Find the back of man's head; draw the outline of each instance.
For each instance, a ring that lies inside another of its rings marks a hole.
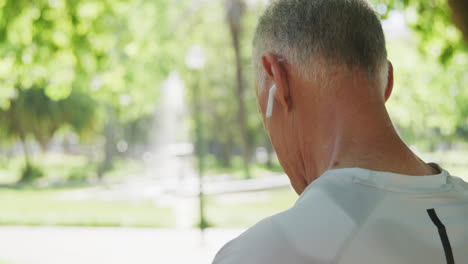
[[[265,52],[271,52],[288,60],[304,78],[309,78],[313,75],[325,75],[336,66],[344,66],[351,71],[360,70],[365,72],[371,81],[377,81],[379,86],[385,87],[388,73],[387,62],[387,55],[384,35],[379,19],[371,5],[365,0],[273,0],[259,20],[253,42],[254,48],[253,57],[257,80],[259,84],[265,80],[265,74],[262,68],[261,57]],[[326,67],[322,64],[317,66],[317,61],[323,61]]]

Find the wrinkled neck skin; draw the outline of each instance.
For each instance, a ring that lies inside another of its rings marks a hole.
[[[304,82],[296,79],[294,87],[291,87],[291,98],[292,106],[290,111],[276,111],[277,118],[275,122],[265,120],[265,124],[282,166],[288,176],[295,191],[299,194],[312,182],[329,169],[358,167],[371,170],[392,172],[409,175],[428,175],[437,173],[434,169],[426,164],[415,155],[400,138],[395,130],[385,107],[385,99],[382,91],[372,86],[364,76],[349,76],[334,80],[333,84],[323,89],[310,82]]]

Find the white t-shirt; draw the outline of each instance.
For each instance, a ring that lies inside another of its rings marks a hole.
[[[385,264],[406,263],[417,264],[468,263],[468,184],[458,177],[450,176],[448,172],[439,168],[442,172],[438,175],[424,176],[411,176],[385,172],[380,172],[357,168],[329,170],[307,187],[292,208],[288,210],[263,220],[224,246],[215,257],[213,264],[264,264],[294,263],[321,264],[328,263],[351,264]]]

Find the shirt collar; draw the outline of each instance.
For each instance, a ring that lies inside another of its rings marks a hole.
[[[360,168],[352,168],[334,169],[326,171],[320,178],[333,178],[337,179],[336,176],[345,176],[352,177],[352,182],[363,185],[387,190],[397,192],[436,192],[445,191],[451,187],[447,183],[447,179],[450,174],[435,163],[428,164],[435,168],[440,172],[439,174],[423,176],[414,176],[388,172],[376,171]]]

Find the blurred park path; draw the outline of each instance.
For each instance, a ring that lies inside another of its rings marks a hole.
[[[242,232],[240,229],[206,229],[202,237],[199,230],[143,229],[145,228],[104,228],[82,227],[25,227],[5,226],[0,228],[0,259],[10,264],[80,264],[84,263],[91,264],[101,264],[105,263],[120,264],[136,263],[141,264],[149,263],[153,264],[201,263],[211,263],[216,253],[222,245]]]

